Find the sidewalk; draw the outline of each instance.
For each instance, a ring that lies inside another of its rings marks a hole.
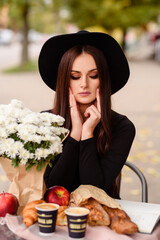
[[[160,77],[160,66],[154,62],[150,61],[142,61],[140,62],[130,62],[131,74],[128,84],[119,92],[112,97],[113,104],[113,108],[117,111],[128,116],[133,122],[136,127],[136,137],[128,159],[137,165],[142,171],[146,177],[148,184],[149,194],[148,201],[154,203],[160,203],[160,156]],[[38,73],[36,71],[35,73],[19,74],[8,75],[0,73],[0,104],[8,104],[13,97],[23,101],[24,105],[34,111],[39,111],[51,108],[53,104],[54,93],[43,83]],[[121,196],[123,199],[141,201],[141,187],[136,175],[131,172],[126,166],[123,171],[123,178],[122,183]],[[7,191],[9,184],[2,169],[0,169],[0,192],[4,190]]]

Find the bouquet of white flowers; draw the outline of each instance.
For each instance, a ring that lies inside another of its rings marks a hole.
[[[53,160],[56,155],[62,152],[62,141],[67,133],[69,131],[63,127],[64,120],[62,117],[47,112],[41,113],[33,112],[25,107],[24,109],[22,102],[17,100],[12,100],[10,104],[6,105],[0,105],[0,156],[11,159],[13,167],[17,167],[21,164],[25,165],[27,171],[34,165],[36,165],[37,170],[41,170],[45,165],[46,162],[51,165],[50,161]]]
[[[64,119],[61,117],[48,112],[40,113],[33,112],[25,107],[24,109],[22,102],[17,100],[13,100],[7,105],[0,105],[0,162],[8,178],[11,182],[11,184],[8,191],[16,196],[19,202],[19,207],[18,214],[20,214],[24,206],[29,202],[33,200],[37,200],[42,199],[46,188],[44,182],[43,177],[47,164],[51,165],[51,160],[54,160],[55,156],[61,153],[63,145],[62,144],[63,140],[69,135],[69,131],[63,127]]]

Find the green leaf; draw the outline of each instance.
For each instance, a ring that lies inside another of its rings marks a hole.
[[[40,165],[36,165],[38,166],[36,167],[37,171],[41,171],[42,167]]]
[[[29,164],[31,165],[29,165],[26,167],[26,171],[29,171],[33,165]]]
[[[52,168],[52,163],[50,162],[48,163],[51,168]]]
[[[13,133],[8,136],[8,138],[11,138],[15,140],[16,141],[25,142],[23,140],[18,137],[17,132],[15,133]]]

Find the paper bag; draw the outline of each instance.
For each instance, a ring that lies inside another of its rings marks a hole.
[[[73,206],[81,206],[87,203],[90,198],[94,199],[95,200],[101,204],[107,206],[111,208],[116,208],[121,209],[121,206],[112,198],[103,190],[99,188],[92,185],[80,185],[76,190],[71,193],[70,198],[70,205]]]
[[[46,189],[45,184],[43,178],[44,172],[46,168],[46,166],[40,171],[36,171],[36,166],[32,166],[30,170],[26,172],[25,166],[20,164],[18,168],[14,168],[11,164],[11,160],[4,158],[0,157],[0,162],[7,176],[11,183],[8,192],[13,194],[17,197],[19,204],[19,208],[17,214],[20,215],[24,206],[29,202],[34,200],[38,200],[42,199]]]

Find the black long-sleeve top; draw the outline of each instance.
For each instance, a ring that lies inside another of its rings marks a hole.
[[[112,116],[111,133],[111,142],[106,154],[99,158],[96,145],[96,141],[95,137],[80,141],[77,141],[69,136],[65,141],[62,153],[56,157],[56,158],[52,163],[52,168],[48,165],[44,174],[44,178],[47,188],[51,187],[55,185],[60,185],[65,187],[70,192],[76,189],[79,185],[84,184],[90,184],[98,187],[104,189],[108,193],[111,186],[120,172],[128,156],[133,140],[135,136],[135,128],[132,122],[125,116],[119,114],[114,111]]]

